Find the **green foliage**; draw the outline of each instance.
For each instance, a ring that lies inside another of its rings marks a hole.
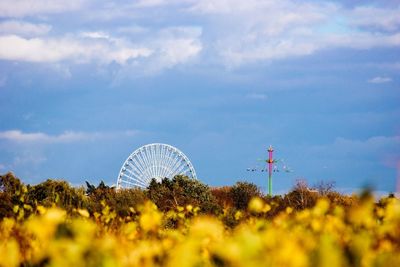
[[[22,191],[23,185],[23,183],[16,177],[15,177],[13,173],[9,172],[4,175],[0,175],[0,192],[12,195],[18,192]]]
[[[69,212],[71,212],[73,209],[85,207],[87,203],[87,199],[84,193],[84,188],[74,188],[70,186],[68,182],[60,180],[55,180],[49,179],[44,182],[29,188],[28,197],[31,205],[35,205],[38,203],[46,207],[49,207],[53,205],[63,208]]]
[[[230,195],[232,199],[235,208],[241,210],[245,210],[247,207],[250,200],[254,197],[262,197],[262,194],[260,190],[255,184],[247,182],[238,182],[233,186],[231,187],[230,191]]]
[[[163,212],[167,213],[165,226],[173,228],[186,223],[187,219],[195,213],[204,213],[215,215],[229,228],[233,228],[252,216],[271,220],[289,208],[297,211],[313,207],[320,198],[328,199],[332,206],[352,207],[361,203],[363,198],[372,198],[366,194],[360,197],[342,195],[332,190],[331,184],[320,184],[318,190],[310,189],[304,181],[299,181],[292,191],[283,196],[263,196],[259,188],[255,184],[244,182],[239,182],[234,185],[215,188],[211,188],[197,180],[191,179],[185,176],[177,176],[172,179],[163,179],[160,183],[153,179],[148,188],[143,190],[137,188],[131,189],[117,189],[107,186],[102,180],[97,186],[86,182],[86,189],[82,187],[77,188],[69,185],[66,181],[54,180],[49,179],[35,186],[25,185],[11,173],[0,176],[0,220],[5,217],[13,217],[19,221],[30,216],[38,206],[47,207],[59,207],[66,211],[70,216],[81,210],[86,210],[88,216],[98,216],[102,214],[102,220],[108,220],[107,224],[120,223],[122,218],[134,218],[139,213],[134,209],[150,200]],[[257,205],[253,205],[253,212],[248,210],[249,202],[254,197],[262,199],[266,203],[261,212],[257,211]],[[377,203],[378,207],[386,205],[383,203]]]
[[[228,208],[232,208],[234,204],[233,205],[233,200],[231,194],[231,187],[229,186],[224,186],[222,187],[214,187],[210,189],[210,190],[216,201],[218,205],[224,209]]]
[[[117,214],[122,217],[128,216],[131,212],[131,208],[134,207],[138,206],[144,203],[147,199],[145,192],[143,190],[136,188],[132,188],[134,189],[123,189],[117,190],[114,196],[114,201],[112,202],[110,206],[114,208]]]
[[[26,193],[28,189],[17,177],[15,177],[13,173],[10,172],[4,175],[0,175],[0,219],[4,217],[11,217],[13,216],[22,218],[26,216],[23,208],[19,209],[26,204]]]
[[[200,207],[201,212],[218,212],[219,208],[208,186],[203,184],[197,180],[191,179],[186,176],[177,175],[172,179],[164,178],[159,184],[154,178],[151,182],[148,188],[147,193],[149,199],[155,203],[160,210],[165,211],[172,209],[175,209],[180,206],[192,205],[195,206]]]
[[[101,212],[103,208],[103,202],[120,216],[128,216],[131,208],[143,203],[147,200],[147,198],[143,190],[137,188],[131,189],[123,189],[117,190],[113,187],[108,187],[102,180],[97,187],[93,185],[86,181],[87,188],[86,193],[88,196],[89,200],[87,208],[91,213],[97,212]]]

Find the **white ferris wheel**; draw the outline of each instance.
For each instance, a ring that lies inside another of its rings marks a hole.
[[[159,181],[164,178],[172,178],[176,175],[185,175],[190,178],[197,179],[195,170],[191,162],[185,154],[171,145],[158,143],[154,143],[145,145],[135,150],[126,160],[122,166],[118,176],[117,184],[117,188],[132,188],[134,187],[145,188],[149,185],[150,181],[154,178]]]

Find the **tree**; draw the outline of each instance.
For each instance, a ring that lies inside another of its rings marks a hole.
[[[233,186],[232,186],[230,190],[230,194],[234,204],[235,208],[242,210],[244,210],[247,208],[248,204],[253,197],[262,197],[262,194],[260,190],[255,184],[247,182],[238,182]]]
[[[208,186],[203,184],[197,180],[188,178],[187,176],[178,175],[171,179],[165,178],[158,182],[153,178],[147,189],[147,195],[151,201],[155,203],[160,210],[165,211],[176,208],[179,206],[185,206],[191,204],[191,205],[200,207],[201,211],[206,212],[218,211],[219,209],[215,202],[214,198],[210,191]]]
[[[317,183],[313,188],[315,188],[321,196],[326,196],[330,193],[334,191],[333,190],[335,186],[335,182],[329,181],[330,182],[323,181],[321,181]]]
[[[229,186],[225,186],[221,187],[217,187],[211,188],[211,192],[219,206],[223,208],[229,208],[234,206],[233,201],[231,194],[231,187]]]
[[[310,189],[306,181],[302,179],[298,179],[295,186],[292,191],[285,195],[284,199],[288,206],[294,207],[298,210],[303,210],[301,209],[309,208],[314,206],[319,196],[318,192],[319,191]]]
[[[87,201],[84,192],[84,188],[75,188],[70,186],[68,182],[61,180],[55,180],[49,179],[44,182],[29,188],[28,192],[29,202],[33,205],[39,204],[45,206],[50,206],[54,205],[54,204],[67,210],[67,211],[71,211],[75,208],[81,208],[85,206]]]
[[[9,172],[4,175],[0,175],[0,192],[8,194],[14,194],[18,191],[21,191],[24,185],[12,172]]]
[[[4,175],[0,175],[0,219],[4,217],[9,217],[14,216],[13,207],[17,205],[18,206],[22,205],[25,199],[24,195],[27,189],[27,188],[12,172],[8,172],[8,173]]]

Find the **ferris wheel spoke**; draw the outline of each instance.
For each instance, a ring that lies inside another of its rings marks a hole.
[[[190,173],[190,167],[188,165],[184,165],[183,169],[180,171],[180,173],[186,176],[191,176],[186,174],[189,173]]]
[[[125,176],[131,178],[129,179],[134,179],[140,181],[141,181],[140,177],[141,176],[136,174],[130,170],[126,169],[125,172],[128,172],[128,173],[132,175],[126,175],[126,173],[125,174]]]
[[[150,179],[155,178],[152,172],[152,163],[151,152],[149,148],[147,147],[146,147],[142,150],[144,150],[144,153],[140,155],[142,155],[146,162],[146,174]]]
[[[170,166],[171,166],[171,175],[175,174],[174,173],[174,171],[180,162],[181,161],[179,157],[179,154],[174,154],[173,160]]]
[[[159,162],[159,167],[158,165],[159,171],[159,176],[161,179],[165,177],[163,177],[164,169],[164,165],[165,151],[165,147],[160,147]]]
[[[157,146],[155,146],[155,159],[157,164],[155,166],[156,172],[156,176],[161,179],[161,175],[160,177],[161,171],[160,165],[161,159],[161,147]]]
[[[139,164],[141,167],[142,172],[144,172],[146,168],[147,163],[145,162],[143,158],[143,154],[141,153],[137,153],[136,157],[138,162],[139,162]]]
[[[183,162],[180,162],[180,164],[176,166],[176,167],[173,172],[174,172],[174,175],[179,175],[182,169],[186,167],[185,166]]]
[[[178,154],[177,157],[177,161],[173,168],[172,167],[173,173],[173,175],[179,174],[178,172],[177,174],[177,170],[181,167],[182,163],[182,158],[180,154]]]
[[[147,173],[149,166],[150,162],[148,160],[146,156],[147,156],[146,152],[145,151],[142,153],[138,154],[138,159],[142,165],[143,170],[143,174],[146,173]]]
[[[162,171],[162,176],[163,178],[168,177],[169,171],[169,169],[165,163],[164,163]]]
[[[195,177],[196,175],[194,171],[194,169],[190,161],[186,156],[186,155],[183,154],[182,156],[185,163],[186,165],[187,163],[187,168],[189,169],[189,173],[192,174],[189,176]],[[187,174],[187,171],[186,172]]]
[[[132,171],[139,175],[141,174],[140,168],[139,170],[135,165],[131,164],[133,163],[128,162],[127,165],[128,166],[130,167]]]
[[[148,183],[151,181],[145,177],[144,174],[146,172],[145,167],[145,165],[140,165],[143,164],[144,164],[144,162],[140,160],[140,157],[136,157],[134,162],[137,164],[138,168],[138,179],[141,180],[145,180],[143,181]],[[141,162],[143,163],[140,163]]]
[[[153,162],[152,166],[152,170],[154,178],[158,178],[157,173],[157,167],[156,150],[156,146],[152,146],[151,148],[151,152],[152,164]]]
[[[145,172],[144,171],[143,167],[139,161],[139,159],[137,156],[132,159],[132,160],[135,164],[135,165],[140,172],[141,173]]]
[[[148,170],[149,166],[149,162],[147,158],[145,153],[142,153],[140,156],[141,162],[143,162],[143,174],[144,176],[147,175]]]
[[[174,156],[174,152],[172,148],[168,147],[168,156],[166,160],[166,165],[165,163],[166,168],[165,172],[166,172],[165,176],[168,177],[169,175],[173,160]]]
[[[164,170],[163,163],[164,158],[165,154],[165,147],[160,147],[159,150],[159,164],[158,169],[159,167],[159,172],[158,174],[161,179],[165,177],[162,177],[163,171]]]
[[[140,183],[133,182],[127,181],[123,181],[123,183],[130,185],[135,187],[146,188],[146,185],[144,185]]]
[[[160,178],[159,173],[159,148],[160,147],[156,146],[154,148],[154,162],[157,164],[154,164],[155,174],[156,177]]]
[[[124,176],[130,179],[128,180],[130,181],[126,180],[121,181],[124,183],[129,183],[134,184],[132,183],[139,184],[144,187],[148,186],[147,185],[146,183],[139,181],[141,180],[135,179],[132,177],[126,174],[123,174],[123,176]]]

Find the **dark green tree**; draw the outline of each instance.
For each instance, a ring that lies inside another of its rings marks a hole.
[[[165,211],[181,206],[185,206],[190,204],[194,206],[200,207],[201,211],[206,213],[213,212],[218,212],[220,209],[210,191],[209,187],[197,180],[188,178],[187,176],[177,175],[172,179],[164,178],[160,183],[153,179],[150,183],[147,190],[147,194],[150,200],[156,204],[160,210]]]
[[[247,182],[238,182],[233,186],[231,187],[230,191],[230,195],[232,199],[234,206],[236,209],[245,210],[247,207],[250,200],[254,197],[262,197],[262,194],[260,190],[255,184]]]
[[[34,206],[38,204],[45,206],[50,206],[54,205],[54,204],[67,210],[67,211],[71,211],[75,208],[81,208],[86,206],[87,202],[86,196],[84,194],[84,188],[75,188],[71,186],[68,182],[61,180],[57,180],[49,179],[44,182],[34,186],[31,186],[28,191],[29,202]]]
[[[4,175],[0,175],[0,219],[4,217],[10,217],[15,215],[13,211],[13,206],[20,206],[24,204],[25,199],[25,195],[27,188],[12,172],[9,172]]]

